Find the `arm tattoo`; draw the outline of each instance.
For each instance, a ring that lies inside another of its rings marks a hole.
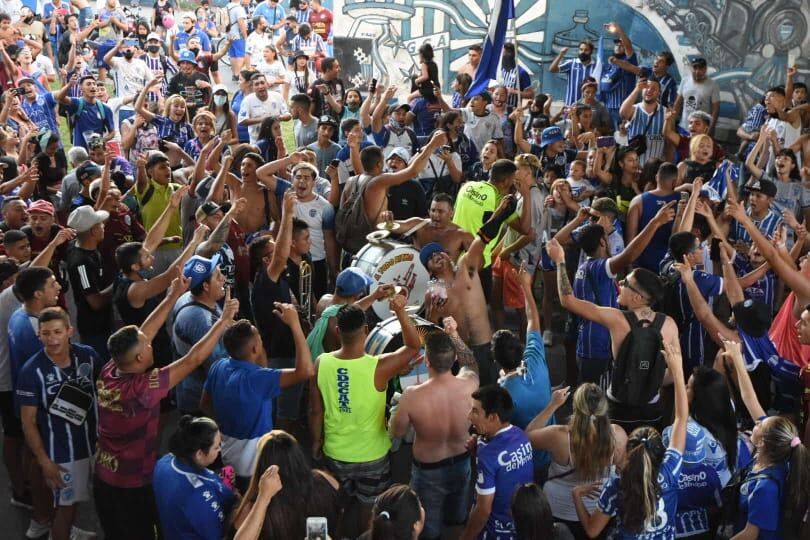
[[[566,267],[565,263],[558,263],[557,274],[558,292],[560,296],[566,296],[573,295],[572,287],[567,274]]]
[[[231,219],[225,215],[217,226],[209,235],[208,239],[198,248],[198,252],[211,253],[218,251],[226,242],[230,231],[230,225]]]
[[[463,340],[457,337],[450,336],[456,349],[456,355],[460,369],[466,368],[478,374],[478,365],[472,352]]]

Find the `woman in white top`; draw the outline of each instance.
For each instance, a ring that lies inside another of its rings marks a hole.
[[[257,71],[265,76],[269,86],[269,90],[281,93],[286,102],[288,99],[289,87],[288,72],[284,63],[279,57],[276,46],[272,44],[268,44],[264,46],[261,61],[256,64]]]
[[[619,466],[623,462],[627,436],[622,428],[610,422],[606,395],[600,387],[589,382],[580,386],[574,394],[572,415],[567,425],[555,425],[544,427],[556,410],[564,404],[570,394],[567,387],[554,391],[550,404],[527,426],[526,431],[533,448],[549,452],[552,458],[547,481],[543,488],[549,502],[555,520],[565,523],[576,538],[587,538],[578,518],[572,494],[573,487],[605,480],[609,477],[613,465]],[[591,510],[596,507],[597,497],[586,500],[586,506]]]
[[[286,86],[287,91],[293,95],[300,93],[307,93],[310,86],[317,78],[315,74],[308,68],[309,56],[302,51],[298,51],[293,54],[293,64],[290,70],[287,74],[288,83]]]

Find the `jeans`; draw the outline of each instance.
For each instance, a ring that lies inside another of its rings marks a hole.
[[[470,487],[471,469],[469,456],[464,455],[444,461],[458,460],[447,465],[429,464],[427,469],[422,464],[413,463],[410,486],[417,493],[425,511],[425,523],[420,538],[425,539],[441,538],[442,526],[457,526],[465,523],[468,515],[470,504]]]

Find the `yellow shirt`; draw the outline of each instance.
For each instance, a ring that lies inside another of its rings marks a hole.
[[[170,204],[171,198],[175,190],[179,188],[179,184],[170,183],[165,186],[151,179],[142,193],[136,189],[135,195],[140,207],[141,217],[145,230],[149,231],[156,222],[166,207]],[[173,214],[166,231],[165,237],[177,236],[182,238],[182,229],[180,221],[180,212],[178,208]],[[176,249],[182,245],[180,243],[164,244],[158,249]],[[147,199],[145,205],[143,199]]]

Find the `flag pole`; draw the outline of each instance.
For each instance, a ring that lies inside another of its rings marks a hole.
[[[517,108],[520,108],[522,104],[522,100],[520,84],[520,74],[519,55],[518,38],[516,22],[517,17],[517,13],[515,8],[515,16],[511,19],[512,33],[515,55],[515,77],[514,82],[516,90],[518,90]]]

